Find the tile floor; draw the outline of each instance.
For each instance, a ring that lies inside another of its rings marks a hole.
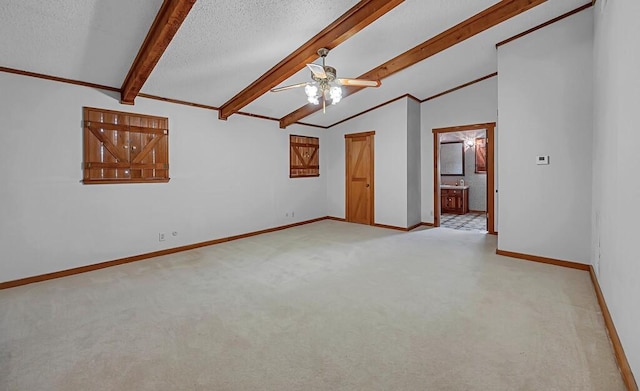
[[[441,214],[441,226],[444,227],[468,231],[480,231],[487,232],[486,221],[486,216],[485,212],[471,212],[463,215],[444,213]]]

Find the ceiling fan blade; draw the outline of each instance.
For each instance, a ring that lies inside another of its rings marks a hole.
[[[352,79],[344,78],[342,79],[337,79],[340,84],[348,86],[371,87],[379,87],[381,84],[380,80],[372,80],[356,79]]]
[[[303,82],[305,83],[300,83],[286,86],[274,88],[269,91],[274,92],[278,92],[291,89],[307,86],[306,85],[310,83],[306,82]]]
[[[311,71],[317,78],[326,79],[327,77],[324,67],[316,64],[306,64],[307,66]]]

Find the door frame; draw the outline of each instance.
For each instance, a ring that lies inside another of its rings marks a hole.
[[[350,221],[348,216],[350,195],[349,192],[349,167],[348,144],[348,138],[365,137],[371,137],[370,158],[370,218],[369,225],[375,225],[375,146],[375,131],[369,131],[367,132],[363,132],[347,134],[344,135],[345,141],[345,220]]]
[[[440,221],[440,167],[439,151],[440,143],[440,134],[444,133],[485,129],[487,140],[487,182],[486,186],[487,230],[489,234],[497,234],[495,229],[495,134],[496,122],[484,123],[432,129],[433,137],[433,154],[434,158],[433,169],[434,201],[434,207],[433,211],[434,221],[434,227],[440,227]]]

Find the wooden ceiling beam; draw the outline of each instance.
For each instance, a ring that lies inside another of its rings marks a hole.
[[[317,50],[323,47],[331,50],[403,2],[405,0],[362,0],[348,11],[284,59],[243,90],[221,106],[219,112],[219,118],[224,120],[284,81],[318,58]]]
[[[399,55],[383,64],[359,76],[358,79],[364,79],[381,80],[409,67],[449,48],[513,17],[547,1],[548,0],[504,0],[452,27],[432,38]],[[320,110],[320,105],[307,104],[281,118],[279,127],[284,128]],[[359,91],[365,87],[345,86],[343,90],[343,99]]]
[[[138,94],[154,68],[190,11],[196,0],[164,0],[164,1],[125,79],[121,88],[121,103],[133,105],[135,98]]]

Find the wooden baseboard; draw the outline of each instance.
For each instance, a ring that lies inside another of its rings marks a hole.
[[[409,229],[405,228],[396,226],[381,224],[376,223],[372,225],[379,228],[381,228],[390,229],[400,231],[406,231]]]
[[[604,319],[605,324],[614,352],[615,357],[624,383],[628,391],[639,391],[638,387],[615,327],[614,323],[607,306],[594,270],[591,265],[531,255],[501,250],[497,248],[496,253],[500,255],[531,261],[556,265],[585,271],[589,272],[600,308]]]
[[[625,354],[611,316],[607,306],[594,270],[590,264],[589,267],[589,271],[598,301],[604,320],[607,331],[612,344],[617,363],[619,367],[625,385],[628,391],[638,391],[638,387]]]
[[[506,251],[497,249],[495,254],[531,261],[555,265],[565,267],[586,271],[590,270],[589,269],[590,265],[575,262],[556,259],[521,253]]]
[[[400,231],[407,232],[419,227],[420,226],[424,224],[420,223],[414,225],[410,227],[402,227],[389,225],[381,224],[376,224],[378,223],[372,225],[379,228],[391,229]]]
[[[423,226],[434,227],[434,223],[425,222],[421,222],[420,225]]]
[[[323,217],[304,221],[247,233],[183,246],[151,252],[104,262],[79,267],[55,272],[38,275],[0,283],[0,290],[6,289],[29,284],[68,276],[92,271],[161,256],[194,249],[263,234],[282,230],[294,227],[329,219],[334,220],[340,220],[340,219],[328,217]]]
[[[410,231],[411,231],[421,226],[422,226],[422,222],[415,224],[414,225],[409,227],[405,230]]]
[[[325,219],[330,220],[345,222],[346,222],[346,219],[342,218],[340,218],[332,216],[329,216],[325,217]]]

